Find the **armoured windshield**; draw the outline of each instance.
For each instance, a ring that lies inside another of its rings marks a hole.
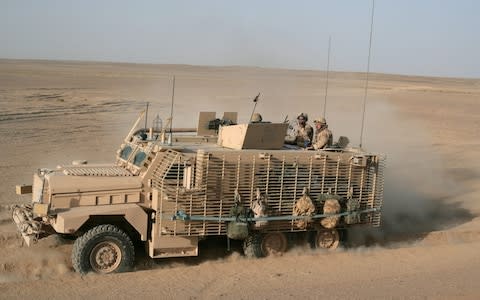
[[[128,146],[126,146],[121,150],[120,154],[120,158],[124,160],[128,160],[128,158],[130,155],[132,151],[132,148],[131,147],[127,145]]]
[[[133,162],[133,164],[139,167],[140,167],[144,160],[145,160],[146,156],[145,152],[141,151],[139,151],[135,156]]]

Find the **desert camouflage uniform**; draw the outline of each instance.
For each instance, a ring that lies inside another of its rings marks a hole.
[[[301,127],[298,123],[294,126],[293,130],[293,134],[285,138],[285,142],[291,144],[295,144],[301,147],[305,147],[310,145],[312,140],[313,140],[313,135],[314,131],[312,127],[308,124],[305,124],[305,127]],[[305,145],[305,141],[307,141],[307,145]]]
[[[253,201],[251,205],[251,209],[253,213],[255,218],[260,217],[266,217],[267,215],[268,205],[268,201],[266,196],[262,196],[259,189],[257,187],[256,196],[256,200]],[[269,222],[265,221],[256,221],[255,223],[255,227],[259,228],[267,224]]]
[[[296,140],[297,144],[298,145],[302,147],[305,147],[310,145],[313,139],[313,135],[314,131],[312,127],[308,124],[306,124],[305,127],[300,127],[299,125],[297,138]],[[305,142],[307,142],[307,145],[305,145]]]
[[[313,145],[312,145],[315,150],[322,149],[327,146],[331,146],[333,142],[333,137],[332,132],[327,128],[329,127],[325,125],[319,132],[317,132]]]

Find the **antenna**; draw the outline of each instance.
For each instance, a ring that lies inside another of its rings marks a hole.
[[[169,136],[169,140],[168,144],[171,145],[172,133],[173,114],[174,101],[175,91],[175,76],[173,76],[172,96],[171,103],[170,120]]]
[[[132,127],[130,131],[126,137],[124,141],[125,141],[125,143],[129,142],[132,136],[135,131],[135,129],[138,125],[143,117],[144,117],[145,111],[142,111]]]
[[[146,131],[147,125],[148,114],[149,102],[146,102],[146,107],[145,120],[145,124],[144,128]]]
[[[325,119],[326,111],[327,97],[328,91],[328,87],[329,71],[330,59],[331,41],[331,36],[329,36],[328,50],[327,67],[326,79],[325,94],[324,107],[323,112],[323,116]]]
[[[367,95],[369,79],[370,62],[371,54],[372,36],[373,30],[374,12],[375,4],[375,0],[372,0],[371,20],[370,33],[369,47],[368,56],[367,70],[366,77],[366,81],[364,94],[363,105],[363,113],[361,127],[360,140],[359,147],[361,148],[362,146],[364,127],[365,114],[366,106]]]
[[[259,92],[258,95],[253,99],[254,105],[250,119],[249,118],[249,123],[251,122],[253,115],[255,111],[256,107],[260,94]]]

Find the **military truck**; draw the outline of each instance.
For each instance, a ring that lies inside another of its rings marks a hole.
[[[339,245],[341,231],[352,226],[379,226],[383,194],[384,156],[359,149],[339,146],[310,152],[293,145],[284,145],[288,124],[264,122],[237,124],[237,113],[225,113],[222,118],[217,118],[214,112],[202,112],[195,133],[185,133],[165,126],[161,131],[137,127],[144,115],[140,115],[118,150],[113,164],[90,164],[82,160],[52,169],[40,169],[33,175],[33,184],[17,186],[17,194],[32,193],[32,204],[18,205],[13,208],[13,219],[28,246],[53,233],[74,238],[71,263],[77,272],[109,273],[127,271],[133,267],[135,256],[134,242],[142,242],[150,258],[198,256],[200,240],[216,236],[221,236],[242,241],[245,256],[258,257],[281,254],[288,250],[292,239],[304,240],[319,248],[334,249]]]

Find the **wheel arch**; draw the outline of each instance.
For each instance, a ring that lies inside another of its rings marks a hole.
[[[91,229],[97,226],[101,225],[105,225],[109,224],[117,227],[123,231],[128,235],[129,235],[132,240],[142,240],[140,232],[128,221],[126,219],[124,215],[92,215],[76,230],[76,235],[81,235]]]
[[[147,240],[150,226],[149,221],[149,213],[143,208],[135,204],[124,204],[120,205],[113,205],[89,207],[81,207],[73,208],[65,212],[58,213],[54,223],[51,225],[57,233],[76,235],[80,235],[85,232],[94,227],[103,224],[113,224],[132,235],[132,238],[137,238],[143,241]]]

